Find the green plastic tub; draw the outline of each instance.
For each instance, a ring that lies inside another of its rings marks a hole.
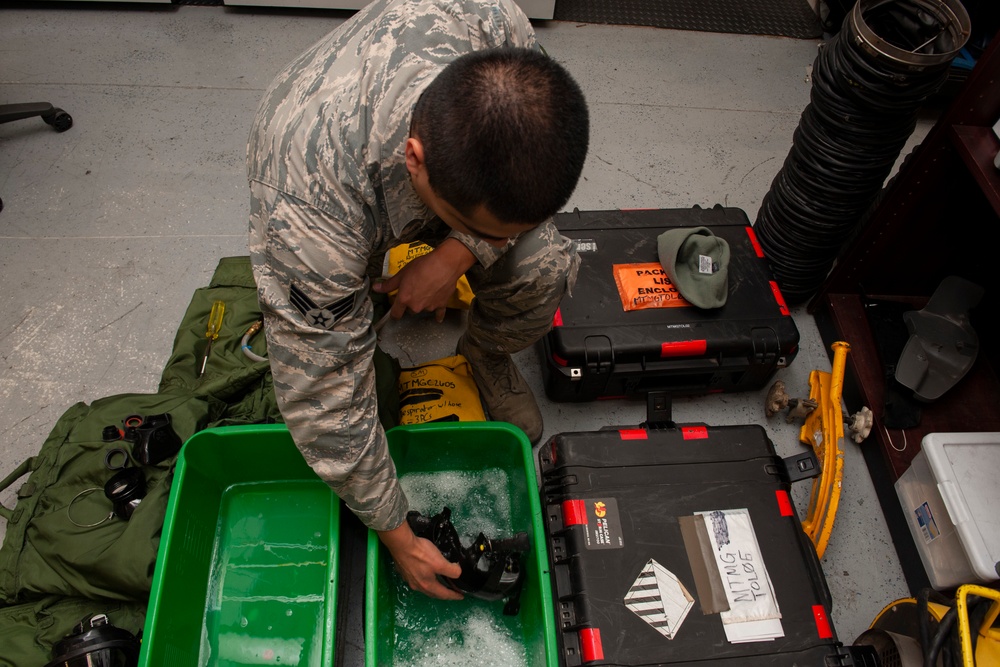
[[[180,452],[167,508],[138,664],[147,667],[225,666],[259,664],[325,666],[333,664],[334,650],[339,527],[339,499],[314,473],[296,449],[284,425],[210,428],[193,435]]]
[[[488,602],[468,596],[461,602],[435,600],[410,590],[395,570],[389,553],[381,544],[375,532],[369,531],[367,566],[365,624],[365,660],[367,667],[472,665],[554,667],[558,664],[547,550],[531,445],[521,430],[501,422],[460,422],[397,427],[388,432],[390,450],[412,509],[428,515],[437,514],[447,503],[463,543],[468,546],[481,529],[490,538],[510,537],[517,532],[528,532],[531,546],[522,563],[526,575],[517,616],[503,616],[503,601]]]

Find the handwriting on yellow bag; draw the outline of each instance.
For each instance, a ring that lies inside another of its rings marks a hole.
[[[414,424],[444,421],[486,421],[481,401],[468,361],[461,354],[425,363],[413,368],[405,368],[401,370],[398,384],[400,397],[400,424]]]
[[[418,257],[430,253],[433,249],[427,244],[418,241],[411,243],[398,245],[390,249],[388,257],[388,272],[390,276],[394,275],[409,262]],[[469,309],[475,296],[467,279],[464,275],[458,279],[455,290],[449,299],[446,307],[454,309]],[[396,291],[389,293],[390,300],[395,298]]]

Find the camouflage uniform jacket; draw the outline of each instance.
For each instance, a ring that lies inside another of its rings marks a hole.
[[[372,357],[376,342],[367,274],[369,262],[395,244],[417,239],[432,226],[441,234],[442,224],[414,193],[404,155],[412,111],[421,93],[446,64],[467,52],[505,46],[537,48],[530,22],[512,0],[375,0],[305,52],[278,75],[259,106],[249,137],[248,158],[251,204],[249,247],[265,323],[269,355],[279,406],[296,444],[309,464],[366,525],[377,530],[395,529],[404,521],[407,508],[378,418]],[[476,256],[482,266],[489,266],[505,251],[452,231]]]

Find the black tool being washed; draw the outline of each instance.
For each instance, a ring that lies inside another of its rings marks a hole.
[[[504,539],[489,539],[481,532],[470,547],[463,546],[457,532],[450,520],[451,509],[445,506],[442,512],[432,517],[427,517],[416,511],[409,511],[407,521],[416,535],[429,540],[435,544],[447,560],[461,564],[462,574],[456,579],[438,577],[449,588],[481,599],[493,601],[508,598],[503,611],[504,615],[516,615],[519,611],[519,599],[524,573],[521,565],[522,553],[530,548],[527,532],[517,533],[513,537]]]

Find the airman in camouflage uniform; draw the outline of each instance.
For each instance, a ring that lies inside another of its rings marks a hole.
[[[457,577],[456,565],[431,561],[431,571],[408,570],[402,561],[414,545],[395,548],[385,534],[406,529],[407,500],[400,489],[378,417],[372,357],[376,343],[370,287],[381,272],[381,258],[391,246],[419,239],[443,249],[446,241],[458,241],[475,263],[465,271],[476,296],[467,333],[461,345],[503,356],[526,348],[547,331],[559,301],[575,279],[579,258],[551,222],[517,225],[511,237],[482,236],[443,221],[416,190],[408,161],[412,112],[423,91],[447,65],[463,54],[504,47],[539,49],[530,23],[512,0],[487,3],[475,0],[375,0],[299,57],[278,75],[260,105],[249,137],[248,168],[251,196],[249,247],[262,309],[277,400],[293,438],[308,463],[366,525],[379,531],[411,586],[437,597],[456,597],[434,581],[433,573]],[[393,315],[399,317],[405,309],[442,311],[441,304],[397,299]],[[376,287],[380,292],[401,287],[398,283]]]

